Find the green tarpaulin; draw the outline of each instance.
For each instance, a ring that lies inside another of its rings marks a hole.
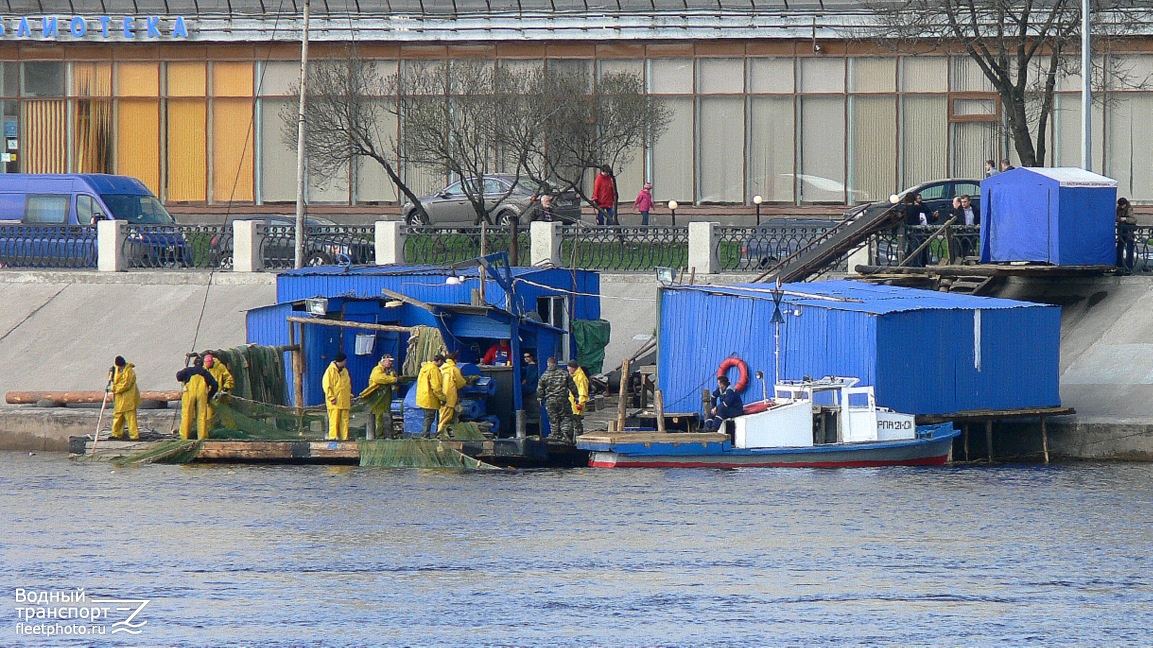
[[[597,320],[574,320],[572,324],[572,331],[577,347],[577,360],[579,364],[591,373],[598,373],[602,371],[605,354],[605,349],[610,339],[611,327],[607,320],[599,319]]]

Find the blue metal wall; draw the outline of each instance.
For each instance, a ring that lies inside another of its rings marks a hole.
[[[975,409],[1007,409],[1058,405],[1060,308],[900,288],[864,286],[848,281],[787,286],[792,290],[841,295],[858,300],[850,303],[824,302],[788,296],[782,301],[781,374],[786,380],[829,375],[854,376],[875,387],[879,404],[901,411],[920,414],[945,413]],[[710,294],[704,289],[667,289],[661,290],[658,367],[668,411],[700,411],[700,389],[715,387],[715,371],[723,359],[735,354],[749,365],[750,385],[743,395],[747,401],[762,398],[762,385],[752,377],[760,369],[771,387],[774,376],[773,302],[769,296]],[[979,338],[974,337],[974,313],[980,309],[982,325]],[[980,339],[980,367],[976,362],[975,341]]]

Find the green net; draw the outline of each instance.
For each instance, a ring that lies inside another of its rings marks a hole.
[[[222,361],[232,375],[236,384],[232,391],[233,395],[256,402],[286,405],[288,402],[283,351],[276,347],[255,345],[247,345],[224,350],[213,350],[205,351]]]
[[[192,462],[199,452],[203,442],[196,440],[173,439],[149,443],[143,450],[124,456],[117,456],[110,459],[111,463],[118,465],[156,463],[182,464]]]
[[[402,376],[417,376],[423,363],[430,361],[435,354],[442,352],[446,348],[442,333],[438,328],[426,326],[417,326],[415,334],[410,335],[406,352],[406,358],[402,370]]]
[[[456,422],[448,425],[446,430],[448,438],[455,440],[483,440],[487,438],[482,429],[476,422]]]
[[[495,467],[463,454],[435,439],[408,438],[410,439],[363,441],[359,442],[360,458],[360,466],[428,468],[481,469],[495,469]]]

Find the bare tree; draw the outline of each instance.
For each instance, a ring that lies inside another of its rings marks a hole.
[[[528,159],[530,175],[541,181],[560,181],[564,189],[573,188],[587,203],[592,201],[584,192],[582,181],[586,172],[606,164],[617,170],[631,161],[636,152],[656,141],[667,128],[671,117],[669,108],[645,93],[641,76],[630,73],[615,73],[603,75],[590,89],[589,79],[584,75],[551,73],[539,78],[537,110],[535,120],[547,136],[538,139]]]
[[[867,6],[876,13],[880,27],[872,36],[889,42],[902,50],[910,43],[948,48],[961,46],[990,82],[1001,100],[1005,123],[1013,147],[1023,166],[1045,165],[1047,157],[1046,141],[1057,83],[1062,76],[1080,71],[1068,55],[1080,51],[1081,0],[905,0],[900,2],[871,1]],[[1094,36],[1109,34],[1112,22],[1107,19],[1127,0],[1094,0]]]
[[[336,174],[361,157],[370,159],[379,164],[401,193],[423,213],[419,199],[399,176],[397,165],[395,135],[382,128],[391,121],[387,118],[396,112],[396,76],[382,76],[375,64],[358,58],[353,50],[348,59],[321,61],[310,67],[306,106],[306,153],[311,171],[328,175]],[[283,133],[286,142],[295,148],[297,135],[295,106],[289,106],[280,114],[285,126]],[[292,92],[299,92],[299,87],[293,87]]]
[[[499,66],[491,61],[451,61],[428,70],[413,70],[400,77],[397,104],[401,125],[401,149],[408,162],[461,179],[461,190],[476,214],[476,223],[492,222],[492,213],[499,208],[511,218],[520,218],[503,204],[523,174],[531,143],[538,127],[530,118],[533,104],[524,89],[534,84],[533,72]],[[514,182],[497,193],[485,190],[484,176],[499,172],[510,174]]]

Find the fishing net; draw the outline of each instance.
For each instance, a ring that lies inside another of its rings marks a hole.
[[[495,467],[468,456],[434,439],[409,438],[409,439],[365,441],[359,442],[360,466],[395,467],[479,469],[495,469]]]
[[[326,408],[322,406],[297,408],[287,405],[287,392],[282,351],[275,347],[250,345],[224,350],[211,350],[212,354],[228,367],[236,383],[231,394],[213,401],[214,417],[209,435],[210,439],[277,441],[322,440],[327,438]],[[446,446],[436,439],[385,439],[377,441],[363,441],[358,444],[361,465],[371,466],[474,469],[492,467]],[[117,464],[186,463],[196,460],[204,442],[195,440],[172,439],[142,444],[139,449],[122,456],[122,449],[104,455]],[[349,418],[349,438],[363,438],[373,409],[386,395],[379,391],[366,398],[353,400]],[[428,359],[443,349],[443,339],[436,328],[421,327],[420,343],[410,343],[410,357]],[[446,437],[458,440],[476,440],[485,438],[482,428],[474,423],[458,423],[451,426]],[[377,437],[391,437],[394,430],[376,430]]]
[[[417,376],[423,363],[431,361],[433,356],[441,352],[446,348],[442,334],[438,328],[420,325],[415,327],[415,333],[410,335],[406,352],[406,358],[402,368],[402,376]]]
[[[198,454],[202,445],[200,440],[171,439],[150,443],[145,449],[128,455],[111,457],[110,462],[116,465],[159,463],[179,464],[188,463],[194,460]]]

